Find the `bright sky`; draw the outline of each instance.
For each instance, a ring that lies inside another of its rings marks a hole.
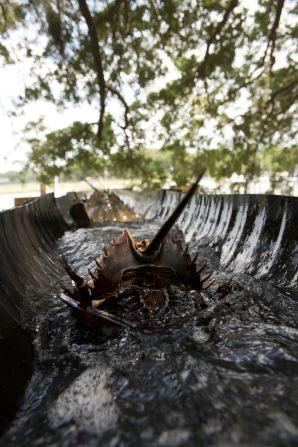
[[[26,62],[13,65],[8,65],[0,67],[0,127],[1,134],[0,155],[0,172],[5,172],[9,170],[20,170],[25,162],[29,148],[24,141],[21,140],[21,134],[22,130],[29,121],[37,120],[42,114],[45,118],[45,124],[48,131],[54,130],[67,126],[76,120],[92,122],[96,122],[98,118],[98,109],[94,108],[87,104],[79,107],[66,110],[62,112],[58,112],[55,106],[45,102],[31,103],[24,109],[22,117],[10,117],[8,112],[15,109],[13,102],[23,91],[25,83],[24,79],[27,79],[27,84],[29,85],[31,67],[30,62]],[[239,101],[239,106],[245,109],[248,105],[247,100],[244,95]],[[257,7],[258,0],[251,0],[250,7],[252,11]],[[174,79],[177,75],[171,66],[171,78]],[[125,98],[130,102],[128,91]],[[158,80],[158,85],[160,89],[162,80]],[[166,64],[170,65],[170,61],[166,60]],[[150,135],[150,129],[146,130]]]
[[[0,151],[1,157],[0,171],[4,172],[10,169],[14,169],[12,162],[16,159],[15,140],[13,123],[13,119],[8,117],[7,110],[12,104],[10,99],[20,90],[20,82],[18,78],[18,74],[15,66],[8,66],[0,68],[0,83],[1,87],[0,104],[0,117],[1,139]],[[7,161],[9,157],[12,161]]]
[[[29,62],[26,58],[24,63],[0,67],[0,128],[1,134],[0,157],[0,172],[5,172],[9,170],[20,170],[26,159],[29,148],[21,139],[20,135],[22,130],[28,121],[37,120],[41,115],[45,115],[45,123],[48,131],[54,130],[65,127],[75,120],[79,120],[91,122],[96,122],[98,118],[98,111],[87,104],[82,107],[58,113],[56,107],[45,102],[33,103],[27,106],[22,117],[9,117],[8,112],[14,110],[13,100],[17,98],[23,91],[25,84],[25,79],[30,80],[30,75],[31,67]],[[173,79],[176,77],[175,68],[173,65],[170,71],[169,77]],[[258,0],[250,0],[250,6],[252,10],[256,7]],[[22,34],[11,33],[13,40],[22,38]],[[28,29],[26,33],[35,33],[35,29]],[[126,94],[126,99],[129,103],[129,95]],[[170,60],[165,60],[166,64],[170,64]],[[159,88],[162,81],[158,80]],[[15,47],[10,49],[15,53]],[[40,41],[41,46],[43,41]],[[150,129],[148,131],[150,135]]]
[[[0,68],[0,83],[1,87],[0,102],[0,119],[1,139],[2,143],[0,146],[0,172],[5,172],[9,170],[21,170],[26,160],[30,148],[21,138],[22,131],[29,121],[36,121],[42,116],[44,116],[44,122],[48,131],[56,130],[67,126],[76,120],[90,122],[97,122],[98,118],[98,109],[91,106],[86,103],[80,107],[59,111],[54,105],[44,101],[34,102],[27,105],[21,116],[14,117],[9,115],[9,111],[15,110],[14,100],[23,92],[25,83],[24,78],[30,80],[30,66],[26,64],[21,64],[11,65]],[[155,81],[159,89],[166,84],[166,82],[177,78],[178,73],[171,61],[165,58],[166,65],[172,67],[168,74],[163,78],[159,78]],[[155,140],[155,133],[152,133],[152,122],[148,123],[146,130],[148,141]],[[125,89],[125,96],[128,103],[132,102],[131,92],[130,89]],[[246,98],[241,98],[241,108],[248,105]],[[206,132],[212,132],[211,126]],[[157,121],[161,116],[156,116]],[[27,82],[29,86],[31,82]]]
[[[29,148],[27,144],[21,141],[20,133],[28,121],[33,120],[37,120],[41,115],[45,115],[45,123],[49,131],[67,126],[72,122],[76,120],[88,121],[92,122],[97,121],[98,111],[87,104],[82,107],[64,111],[63,113],[57,111],[56,107],[51,104],[44,102],[33,103],[27,106],[22,116],[18,117],[9,117],[9,111],[14,110],[13,102],[24,89],[24,81],[23,76],[26,76],[26,69],[17,64],[3,67],[0,68],[0,83],[1,87],[0,102],[0,124],[1,134],[0,157],[0,172],[5,172],[9,170],[20,170],[25,160]]]
[[[44,116],[44,122],[48,131],[56,130],[67,126],[76,120],[90,122],[97,122],[99,110],[86,103],[75,108],[65,110],[61,112],[54,105],[44,101],[34,102],[27,105],[22,115],[17,117],[9,116],[9,112],[15,110],[14,100],[23,92],[27,78],[27,85],[30,85],[30,70],[32,69],[30,63],[26,61],[23,65],[22,63],[0,67],[0,119],[1,139],[2,143],[0,146],[0,172],[5,172],[9,170],[21,170],[26,160],[29,147],[21,138],[22,131],[28,122],[38,120],[40,116]],[[178,73],[174,66],[169,59],[165,57],[165,63],[172,68],[167,76],[163,79],[157,79],[158,89],[165,85],[167,81],[175,79]],[[129,105],[133,100],[131,88],[124,87],[125,96]],[[117,109],[118,103],[116,100],[115,105],[114,115],[117,115]],[[150,137],[151,128],[145,129]],[[121,114],[119,112],[119,119],[122,119]],[[59,84],[54,87],[59,89]]]

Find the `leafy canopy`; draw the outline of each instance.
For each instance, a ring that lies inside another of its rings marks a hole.
[[[98,112],[97,123],[75,122],[67,128],[48,133],[36,126],[36,137],[28,139],[31,145],[29,162],[44,181],[49,181],[53,176],[80,166],[82,170],[99,171],[107,166],[123,174],[140,175],[147,184],[153,172],[156,180],[161,182],[171,173],[179,185],[189,179],[203,160],[211,174],[219,177],[236,172],[244,174],[250,179],[260,172],[262,159],[260,153],[270,147],[282,147],[284,157],[290,157],[297,142],[297,108],[298,86],[297,53],[297,3],[293,0],[259,0],[255,6],[244,0],[225,0],[220,2],[213,0],[72,0],[24,0],[5,2],[1,1],[0,30],[0,54],[6,64],[27,59],[33,65],[32,73],[18,105],[19,109],[32,101],[43,99],[60,107],[69,104],[91,104]],[[167,152],[168,165],[157,158],[146,153],[147,148],[155,148]]]

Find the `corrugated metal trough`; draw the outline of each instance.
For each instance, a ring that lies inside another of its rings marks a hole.
[[[2,432],[6,429],[14,418],[24,395],[25,390],[34,368],[34,326],[31,321],[38,316],[38,307],[34,307],[34,315],[30,318],[30,299],[30,292],[35,293],[52,284],[53,289],[58,289],[64,272],[56,247],[56,242],[65,232],[88,224],[76,195],[72,193],[56,200],[51,193],[23,206],[6,211],[0,214],[0,355],[0,415]],[[231,272],[243,272],[258,279],[262,279],[284,290],[288,290],[292,297],[297,296],[298,286],[298,198],[292,197],[261,195],[246,195],[206,196],[198,195],[192,199],[180,218],[178,224],[185,236],[186,241],[195,239],[200,247],[207,247],[216,252],[220,260],[219,270]],[[181,193],[173,191],[161,191],[156,196],[156,202],[150,211],[149,220],[157,217],[162,221],[168,216],[180,199]],[[142,194],[131,197],[122,192],[120,196],[136,206],[136,210],[144,208],[147,200]]]

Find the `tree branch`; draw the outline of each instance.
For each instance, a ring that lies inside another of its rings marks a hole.
[[[228,91],[227,97],[218,103],[218,106],[221,106],[225,104],[234,99],[234,96],[241,90],[247,87],[257,81],[264,74],[265,68],[263,68],[255,77],[254,75],[257,70],[261,68],[258,66],[247,76],[247,80],[241,84],[239,85],[229,92]]]
[[[201,77],[205,74],[206,66],[208,61],[210,48],[211,44],[213,44],[217,36],[219,35],[226,24],[231,14],[238,4],[238,0],[231,0],[225,12],[223,19],[218,23],[213,32],[209,38],[207,42],[207,45],[205,53],[204,58],[197,72],[197,77]]]
[[[124,0],[116,0],[114,5],[113,8],[113,16],[112,31],[112,35],[114,40],[116,39],[116,35],[118,30],[119,20],[120,15],[120,11],[123,1]]]
[[[126,130],[129,124],[129,120],[128,116],[129,112],[129,107],[127,103],[124,98],[118,90],[109,84],[106,84],[106,88],[114,95],[117,96],[120,101],[123,105],[125,110],[124,117],[125,124],[125,128]]]
[[[271,104],[275,101],[276,97],[282,93],[287,92],[285,91],[292,90],[297,84],[298,86],[298,78],[290,83],[278,89],[272,93],[271,97],[268,101],[268,103],[272,103]]]
[[[268,46],[269,46],[271,42],[270,61],[270,68],[271,70],[273,66],[275,61],[274,54],[275,46],[276,42],[277,30],[279,26],[282,10],[284,6],[285,0],[278,0],[277,4],[276,13],[273,25],[269,35],[268,42]]]
[[[80,10],[86,22],[91,43],[91,48],[95,66],[99,88],[100,98],[100,114],[99,118],[97,135],[100,141],[102,136],[104,115],[105,113],[106,87],[103,68],[102,59],[102,52],[99,45],[97,34],[94,22],[87,4],[86,0],[78,0],[79,4]]]

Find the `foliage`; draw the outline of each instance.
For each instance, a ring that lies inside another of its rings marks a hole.
[[[37,178],[42,182],[48,184],[53,178],[61,173],[70,174],[79,165],[83,175],[87,173],[100,173],[104,165],[103,158],[99,157],[99,153],[104,154],[104,147],[98,148],[95,153],[94,148],[99,143],[96,135],[89,124],[78,122],[74,122],[70,127],[46,134],[43,140],[32,138],[27,141],[31,143],[32,150],[27,165],[28,171],[31,167],[34,173],[34,167],[37,168]],[[107,131],[107,125],[104,130]]]
[[[98,109],[98,123],[85,123],[75,122],[67,128],[46,134],[42,128],[36,137],[27,137],[32,149],[27,166],[33,166],[43,181],[48,182],[55,175],[75,169],[88,173],[102,170],[105,165],[122,175],[141,176],[145,185],[161,184],[170,175],[179,185],[187,182],[196,172],[200,163],[206,165],[210,174],[219,179],[236,172],[245,175],[248,181],[261,172],[263,160],[271,170],[279,163],[277,154],[271,153],[273,160],[261,159],[265,149],[277,147],[283,150],[280,160],[290,167],[297,142],[297,102],[298,92],[296,4],[294,0],[261,0],[254,6],[243,0],[225,0],[221,2],[210,0],[108,0],[104,1],[78,0],[71,2],[56,0],[24,0],[20,2],[0,2],[0,54],[6,63],[29,60],[33,69],[18,106],[19,111],[32,101],[45,100],[54,103],[57,107],[88,102]],[[152,147],[161,149],[160,155],[150,155],[144,150]]]
[[[261,162],[264,170],[273,174],[273,175],[284,172],[287,172],[291,175],[298,174],[298,145],[290,148],[286,148],[276,147],[266,148],[261,154]]]
[[[260,155],[260,161],[264,171],[269,172],[270,174],[271,192],[274,193],[278,188],[284,194],[292,195],[292,187],[294,187],[294,182],[297,182],[298,174],[298,145],[290,148],[273,147],[265,149]],[[289,177],[295,181],[293,182],[289,182]]]

